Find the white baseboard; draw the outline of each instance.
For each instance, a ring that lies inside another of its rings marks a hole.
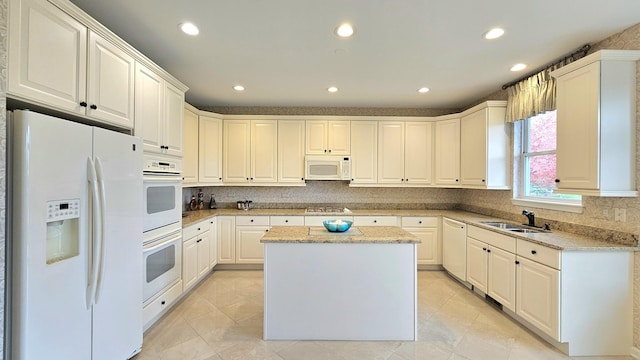
[[[632,347],[631,350],[631,356],[635,359],[640,359],[640,348],[636,347]]]

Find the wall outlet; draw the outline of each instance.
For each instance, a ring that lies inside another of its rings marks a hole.
[[[615,221],[622,222],[626,222],[626,209],[624,208],[614,208],[615,214]]]

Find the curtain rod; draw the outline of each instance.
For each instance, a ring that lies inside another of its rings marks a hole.
[[[582,57],[586,56],[587,52],[591,49],[591,45],[586,44],[580,48],[572,53],[561,58],[547,65],[537,69],[537,70],[526,75],[522,77],[515,81],[513,81],[503,85],[502,88],[504,90],[530,77],[535,74],[553,67],[569,59],[578,60],[574,57],[577,55],[582,54],[578,59]]]

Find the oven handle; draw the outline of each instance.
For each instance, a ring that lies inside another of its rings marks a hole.
[[[143,176],[143,181],[148,182],[159,182],[176,181],[181,182],[182,180],[180,174],[176,174],[174,173],[170,174],[162,175],[156,173],[152,174],[144,173]]]
[[[96,282],[98,275],[98,266],[100,256],[99,249],[99,237],[101,233],[101,224],[99,220],[100,216],[100,202],[96,171],[93,160],[89,157],[87,161],[88,179],[91,185],[90,189],[92,200],[92,214],[93,214],[91,242],[92,248],[92,260],[90,270],[88,275],[89,279],[87,289],[86,303],[87,309],[90,309],[94,301],[96,288]]]
[[[182,236],[181,231],[178,231],[165,236],[157,240],[152,241],[150,244],[154,244],[150,247],[144,247],[143,252],[146,253],[157,249],[177,240],[181,239]]]

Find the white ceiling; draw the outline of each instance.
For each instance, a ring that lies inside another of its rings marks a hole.
[[[197,106],[312,106],[345,107],[459,108],[499,89],[502,85],[571,52],[585,44],[599,41],[640,21],[640,0],[484,0],[205,0],[70,0],[188,86],[187,101]],[[351,39],[340,39],[332,32],[338,24],[346,21],[352,23],[357,31]],[[192,38],[180,32],[177,25],[190,20],[200,28],[200,35]],[[507,33],[501,38],[493,41],[483,40],[482,33],[495,26],[503,27]],[[510,72],[509,68],[520,61],[530,66],[521,73]],[[238,83],[247,89],[240,94],[231,88]],[[432,90],[420,95],[416,90],[425,85]],[[331,85],[340,89],[336,94],[325,91]]]

